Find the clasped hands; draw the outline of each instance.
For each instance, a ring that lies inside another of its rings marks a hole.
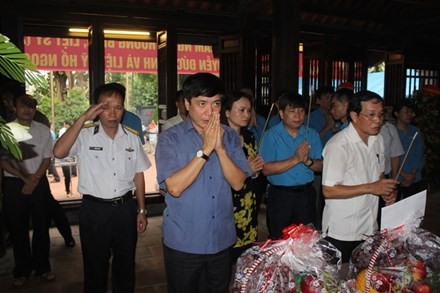
[[[309,152],[310,146],[308,142],[307,141],[303,141],[298,147],[295,153],[294,157],[296,157],[298,161],[298,163],[306,163],[309,159]]]
[[[211,117],[208,123],[201,133],[203,141],[203,145],[202,149],[205,154],[209,156],[213,151],[218,151],[223,150],[223,142],[224,130],[220,124],[220,113],[215,112]]]
[[[27,174],[23,176],[22,180],[24,181],[24,185],[21,191],[23,193],[21,194],[25,194],[29,195],[32,194],[32,193],[38,184],[40,179],[36,174]]]

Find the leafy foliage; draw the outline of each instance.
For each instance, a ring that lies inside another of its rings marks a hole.
[[[59,101],[58,99],[54,99],[54,120],[55,130],[58,130],[63,127],[64,121],[67,120],[73,122],[89,107],[89,101],[82,88],[74,87],[72,89],[67,91],[67,95],[64,101]],[[52,101],[50,96],[44,95],[40,95],[37,97],[39,105],[38,104],[38,109],[48,117],[52,117],[51,106]],[[35,93],[34,96],[38,96]]]
[[[0,74],[10,79],[15,80],[21,83],[26,83],[34,85],[39,85],[43,81],[42,77],[36,69],[35,65],[29,60],[25,54],[12,43],[11,43],[9,38],[5,36],[0,33]]]
[[[440,174],[440,155],[439,151],[440,147],[440,137],[438,134],[438,130],[440,127],[440,96],[435,96],[425,95],[420,91],[415,93],[414,97],[414,102],[416,106],[416,117],[414,118],[414,122],[420,129],[423,135],[425,144],[425,175],[431,184],[438,186],[440,184],[439,176]]]
[[[16,159],[21,160],[22,158],[22,153],[20,148],[10,129],[6,124],[6,122],[0,115],[0,141],[1,145],[4,149],[12,154]]]

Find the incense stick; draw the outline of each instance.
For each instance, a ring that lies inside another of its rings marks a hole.
[[[267,118],[265,122],[261,136],[257,145],[257,152],[260,148],[260,146],[262,142],[264,136],[268,123],[271,116],[272,111],[275,104],[276,103],[272,103]]]
[[[416,132],[413,137],[406,153],[402,163],[401,164],[397,174],[395,178],[396,182],[401,173],[406,160],[408,155],[411,150],[413,144],[417,135],[418,135],[418,132]]]
[[[306,128],[305,133],[306,141],[308,141],[308,132],[310,117],[312,101],[313,98],[311,94],[310,97],[310,99],[309,104],[307,117]]]

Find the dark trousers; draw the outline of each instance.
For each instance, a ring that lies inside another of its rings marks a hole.
[[[213,293],[228,292],[228,290],[231,274],[231,269],[229,248],[214,254],[197,254],[187,253],[172,249],[163,244],[164,261],[167,280],[168,293]]]
[[[51,267],[49,261],[49,250],[50,246],[49,229],[50,214],[47,207],[47,198],[50,190],[47,178],[45,176],[41,178],[39,183],[31,195],[25,195],[21,193],[24,183],[21,179],[10,177],[3,177],[5,212],[13,247],[15,266],[13,273],[15,277],[29,277],[34,269],[37,276],[50,271]],[[30,240],[29,233],[30,226],[28,220],[32,220],[33,233],[32,234],[32,245]]]
[[[268,191],[267,205],[268,225],[269,234],[272,239],[279,239],[282,235],[282,230],[292,224],[307,224],[314,223],[315,220],[316,192],[313,186],[308,187],[306,190],[300,191],[290,191],[282,189],[272,185],[270,185]]]
[[[316,215],[314,223],[314,225],[317,230],[321,230],[322,228],[322,219],[323,211],[325,204],[325,198],[323,197],[322,190],[322,173],[320,172],[315,172],[315,177],[313,183],[316,193]]]
[[[48,168],[48,173],[53,175],[54,179],[57,181],[61,180],[60,179],[60,177],[57,170],[55,166],[55,158],[52,157],[51,162],[50,160],[50,164]]]
[[[252,180],[253,187],[253,191],[254,189],[256,195],[256,199],[257,215],[259,214],[261,202],[263,201],[266,196],[267,192],[267,188],[268,182],[266,176],[260,173],[258,177]]]
[[[64,178],[65,189],[66,193],[70,193],[71,191],[70,187],[71,183],[71,168],[74,168],[71,166],[62,166],[62,170]]]
[[[108,203],[101,203],[89,200],[84,198],[81,206],[79,218],[80,237],[82,248],[84,271],[84,292],[89,293],[96,293],[107,292],[107,282],[110,258],[112,255],[112,292],[117,293],[124,292],[133,292],[135,287],[135,254],[137,238],[137,225],[136,200],[131,200],[121,205],[115,206]]]
[[[50,212],[51,217],[55,225],[65,241],[69,241],[73,239],[71,228],[70,224],[63,209],[59,203],[53,196],[50,192],[48,199],[48,205]]]
[[[350,259],[352,253],[355,248],[364,242],[365,241],[343,241],[328,237],[324,238],[329,241],[331,243],[341,252],[342,256],[342,263],[348,263]]]
[[[411,185],[407,187],[401,186],[399,186],[398,193],[398,200],[401,200],[411,196],[417,193],[426,189],[427,189],[427,185],[423,180],[419,180],[421,181],[416,182]]]

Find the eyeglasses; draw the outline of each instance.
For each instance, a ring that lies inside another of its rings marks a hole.
[[[384,118],[384,113],[371,113],[365,114],[360,112],[359,114],[360,114],[364,116],[370,121],[372,121],[376,119],[379,120],[383,120]]]

